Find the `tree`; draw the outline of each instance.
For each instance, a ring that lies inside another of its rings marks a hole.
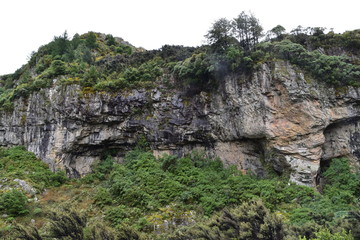
[[[291,30],[291,33],[294,35],[306,34],[306,29],[305,29],[300,25],[295,28],[296,29]]]
[[[262,35],[262,33],[263,29],[258,20],[253,14],[248,15],[244,12],[245,11],[241,12],[237,18],[233,19],[232,24],[232,30],[239,43],[244,49],[245,50],[249,50],[253,49],[256,43],[258,43],[259,39]]]
[[[277,26],[271,29],[270,32],[271,35],[276,37],[279,40],[286,30],[283,26],[279,25],[277,25]]]
[[[94,58],[90,50],[86,45],[86,44],[81,43],[83,44],[79,44],[75,51],[74,50],[74,55],[75,59],[79,61],[80,62],[85,62],[89,64],[92,64],[94,62]]]
[[[64,35],[56,36],[55,35],[53,42],[51,43],[52,45],[51,50],[52,48],[52,55],[55,56],[61,56],[67,53],[68,51],[70,40],[69,42],[67,31],[66,31],[62,34]]]
[[[106,44],[109,46],[115,46],[117,43],[115,38],[110,34],[106,35]]]
[[[82,40],[81,39],[79,34],[77,32],[73,37],[71,41],[72,48],[75,49],[79,46]]]
[[[96,44],[97,37],[95,33],[93,32],[89,32],[86,37],[85,42],[86,42],[86,46],[91,49],[95,49],[97,46],[97,42]]]
[[[324,31],[327,29],[323,27],[311,27],[310,30],[310,34],[314,36],[317,36],[324,35]]]
[[[252,50],[258,42],[263,33],[263,29],[258,20],[253,14],[246,14],[245,12],[241,12],[238,17],[230,21],[225,18],[221,18],[214,23],[212,27],[209,31],[205,36],[213,49],[216,52],[224,53],[229,47],[237,44],[246,51]]]
[[[231,30],[231,23],[225,18],[221,18],[214,23],[212,27],[209,31],[205,36],[208,40],[208,41],[212,46],[213,49],[217,52],[225,52],[225,51],[230,44],[232,38],[230,30]]]

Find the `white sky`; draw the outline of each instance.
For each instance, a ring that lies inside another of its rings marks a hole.
[[[82,34],[90,31],[101,32],[122,38],[137,47],[143,47],[147,49],[156,49],[166,44],[172,44],[190,46],[197,46],[204,43],[204,36],[214,21],[222,17],[230,19],[235,17],[242,11],[251,11],[259,20],[265,31],[279,24],[285,27],[288,32],[300,24],[304,27],[321,27],[334,28],[335,32],[341,32],[360,28],[360,0],[303,0],[299,1],[283,0],[156,0],[59,0],[0,0],[0,75],[13,72],[27,62],[28,57],[32,51],[36,51],[42,45],[47,43],[67,30],[70,37],[77,33]]]

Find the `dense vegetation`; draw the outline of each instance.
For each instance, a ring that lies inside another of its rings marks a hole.
[[[244,175],[233,167],[224,168],[220,160],[207,158],[196,152],[186,157],[164,156],[158,159],[145,149],[139,148],[127,154],[123,164],[115,163],[110,155],[105,156],[97,165],[93,166],[93,172],[78,180],[67,180],[63,172],[52,173],[45,164],[21,147],[0,150],[0,238],[9,239],[210,239],[359,239],[360,205],[360,173],[350,169],[347,159],[333,159],[329,167],[321,173],[325,183],[318,192],[311,188],[288,183],[286,176],[278,177],[270,175],[266,178],[258,179],[250,174]],[[169,88],[180,88],[193,94],[203,91],[212,91],[222,84],[224,76],[231,74],[251,75],[261,64],[287,61],[297,66],[315,79],[333,87],[359,86],[360,74],[360,30],[339,34],[319,28],[306,28],[298,27],[289,33],[279,24],[265,35],[259,21],[252,15],[243,12],[233,20],[220,19],[213,24],[206,36],[209,44],[198,48],[166,45],[160,49],[149,51],[134,47],[120,38],[92,32],[69,39],[66,32],[40,48],[30,56],[29,62],[14,73],[0,77],[0,110],[11,111],[15,100],[46,88],[77,84],[85,92],[117,92],[137,88],[151,88],[159,85]]]
[[[250,174],[244,175],[233,167],[224,168],[218,159],[209,159],[196,152],[186,157],[164,156],[157,160],[151,153],[139,148],[128,153],[123,164],[114,163],[110,154],[93,167],[93,173],[64,185],[63,175],[59,173],[52,173],[32,154],[19,147],[1,150],[1,168],[9,187],[1,189],[0,210],[9,217],[0,219],[2,237],[29,237],[26,239],[42,239],[67,237],[67,239],[244,239],[298,239],[298,235],[308,239],[316,239],[317,236],[329,234],[340,237],[335,239],[352,239],[351,235],[358,239],[360,233],[357,227],[360,220],[359,204],[360,190],[360,175],[352,172],[346,159],[333,159],[328,169],[322,173],[326,182],[321,195],[311,188],[288,183],[286,179],[275,177],[259,179]],[[36,186],[38,201],[26,201],[34,197],[15,184],[9,184],[14,177],[25,179],[29,185]],[[34,219],[36,224],[25,227],[30,219]],[[38,194],[44,187],[49,188],[44,195]],[[10,164],[15,167],[9,169]]]
[[[64,172],[51,172],[46,164],[41,161],[32,153],[25,151],[25,148],[21,147],[16,147],[9,149],[0,148],[0,180],[1,184],[0,193],[0,210],[11,216],[17,216],[29,213],[26,207],[27,199],[26,194],[32,197],[50,187],[59,186],[67,180]],[[20,189],[24,191],[19,191]]]
[[[220,85],[224,76],[231,73],[244,74],[251,74],[261,64],[284,60],[296,65],[313,77],[332,86],[359,86],[360,72],[360,30],[336,34],[332,30],[325,34],[325,29],[319,27],[309,28],[303,28],[299,26],[289,33],[280,25],[276,26],[265,34],[258,20],[253,15],[243,12],[231,21],[223,18],[215,22],[205,36],[209,44],[198,48],[165,45],[161,49],[149,51],[134,47],[122,39],[107,35],[91,32],[81,35],[76,34],[70,40],[66,32],[62,35],[54,37],[53,41],[39,48],[37,52],[33,52],[28,63],[12,74],[0,77],[0,109],[10,111],[13,107],[13,100],[20,97],[26,97],[32,92],[57,85],[78,84],[87,92],[99,91],[112,92],[135,88],[150,88],[161,84],[169,88],[177,87],[184,88],[193,93],[201,91],[210,91]]]

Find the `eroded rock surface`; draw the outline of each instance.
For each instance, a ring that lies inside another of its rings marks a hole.
[[[125,152],[133,148],[141,136],[145,136],[156,156],[166,153],[181,155],[187,154],[195,149],[204,151],[211,156],[219,156],[226,165],[233,164],[245,172],[250,171],[258,175],[266,175],[266,167],[270,166],[280,173],[291,169],[291,180],[298,183],[313,186],[319,169],[321,159],[329,159],[340,156],[350,157],[355,163],[359,161],[360,153],[359,108],[360,98],[358,89],[350,88],[334,89],[305,76],[303,72],[284,62],[278,62],[271,65],[265,64],[250,78],[232,75],[225,78],[216,91],[206,92],[191,96],[182,91],[161,87],[151,90],[136,90],[116,94],[98,93],[83,93],[78,85],[59,86],[32,94],[28,99],[17,99],[14,112],[2,112],[0,118],[0,146],[26,145],[27,149],[35,153],[53,169],[63,168],[72,176],[80,176],[90,171],[91,164],[98,160],[108,149],[116,149],[119,162]]]

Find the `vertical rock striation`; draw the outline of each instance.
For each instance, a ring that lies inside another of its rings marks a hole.
[[[59,86],[34,93],[28,98],[16,100],[14,111],[0,113],[0,146],[26,145],[27,149],[35,153],[53,169],[65,168],[70,176],[77,177],[91,171],[91,165],[101,157],[107,150],[115,150],[120,161],[124,153],[134,147],[141,136],[145,136],[157,156],[166,153],[184,155],[196,149],[204,151],[211,156],[219,156],[226,165],[234,164],[245,172],[250,171],[260,176],[265,174],[268,166],[280,173],[290,170],[291,181],[314,187],[321,160],[327,160],[335,157],[346,156],[352,159],[354,163],[359,163],[360,153],[360,115],[359,108],[360,98],[358,89],[351,88],[333,89],[306,76],[300,70],[285,62],[280,61],[272,64],[264,64],[250,77],[231,75],[225,77],[217,90],[189,96],[186,92],[174,89],[157,88],[150,90],[134,90],[115,94],[101,93],[83,93],[78,85]]]

